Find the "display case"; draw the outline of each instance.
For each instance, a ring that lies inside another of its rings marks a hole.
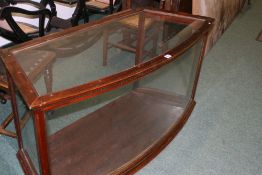
[[[188,119],[195,105],[194,98],[208,34],[213,22],[210,18],[142,9],[140,10],[127,10],[90,23],[79,26],[54,34],[47,36],[1,51],[1,57],[7,70],[7,76],[9,83],[18,141],[19,149],[17,156],[26,174],[89,174],[95,175],[110,174],[132,174],[141,168],[158,154],[176,135]],[[19,93],[25,105],[17,107],[17,97]],[[37,71],[29,71],[38,65]],[[23,122],[23,128],[20,127]]]

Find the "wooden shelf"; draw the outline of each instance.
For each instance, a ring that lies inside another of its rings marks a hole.
[[[192,110],[195,103],[182,97],[169,94],[158,90],[141,88],[127,94],[108,104],[96,111],[55,133],[48,140],[49,144],[51,172],[53,174],[83,174],[102,175],[111,173],[116,174],[134,170],[155,153],[156,154],[162,150],[167,143],[171,140],[182,127]]]

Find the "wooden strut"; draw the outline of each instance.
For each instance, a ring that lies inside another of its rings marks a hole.
[[[8,115],[1,124],[0,127],[0,134],[14,138],[16,138],[16,134],[13,132],[6,129],[7,126],[9,125],[13,118],[13,113],[12,113]],[[10,100],[10,96],[8,95],[7,94],[4,90],[2,91],[1,89],[0,93],[0,97],[1,101],[2,104],[6,104],[7,100]]]
[[[8,136],[14,138],[16,138],[16,134],[13,132],[6,129],[6,128],[8,125],[13,119],[13,113],[9,114],[7,118],[4,120],[0,126],[0,134]]]
[[[1,123],[0,128],[0,134],[10,137],[15,138],[17,137],[16,133],[8,130],[5,128],[10,124],[14,117],[13,113],[12,113],[7,116],[9,117],[5,117],[7,118]],[[28,112],[26,112],[24,116],[21,118],[20,123],[20,127],[21,129],[24,128],[25,124],[26,124],[30,117],[30,113]]]

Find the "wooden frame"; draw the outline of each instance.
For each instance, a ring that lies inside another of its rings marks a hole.
[[[27,67],[28,73],[28,78],[32,80],[33,80],[42,72],[44,72],[45,76],[44,77],[46,84],[46,88],[48,92],[52,92],[52,74],[50,65],[52,64],[54,58],[54,54],[49,54],[49,56],[45,59],[40,59],[41,60],[41,64],[38,63],[39,59],[40,58],[33,58],[34,62],[34,67]],[[4,70],[2,73],[1,71],[0,83],[0,87],[1,93],[0,91],[1,102],[4,103],[11,99],[10,94],[9,86],[4,74],[6,74]],[[6,129],[9,124],[10,124],[14,117],[14,114],[11,112],[3,121],[0,125],[0,134],[2,134],[10,137],[15,138],[17,137],[16,133]],[[20,122],[20,128],[24,127],[29,118],[29,113],[25,113]],[[37,55],[31,55],[31,57],[40,57],[44,53],[40,51]],[[4,68],[1,63],[1,69],[5,69]]]
[[[176,123],[166,132],[164,136],[151,147],[133,159],[128,163],[114,170],[111,174],[132,174],[141,168],[158,154],[173,139],[183,126],[193,110],[195,103],[194,98],[202,62],[205,49],[206,40],[208,33],[212,27],[213,19],[204,17],[188,15],[182,15],[178,13],[174,14],[163,11],[145,10],[128,10],[107,17],[101,20],[80,26],[55,34],[24,43],[19,46],[15,46],[9,49],[3,50],[0,53],[8,72],[7,75],[11,92],[13,113],[14,113],[19,148],[18,157],[26,174],[36,174],[23,147],[23,139],[21,133],[20,123],[17,109],[15,91],[15,85],[19,91],[29,109],[33,111],[33,116],[37,147],[41,170],[41,174],[47,175],[51,173],[50,166],[50,158],[48,154],[48,143],[46,129],[45,112],[74,104],[113,90],[134,82],[168,64],[176,59],[199,41],[203,43],[200,57],[199,57],[190,100],[188,101],[185,109]],[[174,19],[180,23],[189,24],[197,20],[203,22],[197,32],[176,47],[163,54],[156,57],[147,62],[141,63],[131,68],[104,78],[84,84],[50,94],[39,96],[36,90],[28,79],[26,75],[17,61],[13,53],[22,50],[49,40],[54,40],[88,28],[95,28],[102,24],[108,24],[113,21],[141,12],[145,13],[148,16],[153,17],[164,18],[168,21],[173,21]],[[169,55],[171,58],[166,59],[165,55]]]

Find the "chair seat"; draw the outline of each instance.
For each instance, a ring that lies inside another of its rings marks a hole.
[[[32,25],[20,22],[18,22],[18,26],[26,33],[33,33],[38,32],[38,28]]]
[[[59,29],[67,29],[71,27],[72,27],[71,18],[67,19],[63,19],[56,16],[54,16],[53,18],[52,16],[51,25],[51,26]]]
[[[24,71],[25,71],[29,78],[29,79],[33,80],[40,72],[44,70],[46,66],[52,63],[55,57],[55,53],[54,52],[38,50],[31,50],[33,51],[29,51],[22,55],[20,53],[18,62],[23,62],[22,67]],[[0,76],[0,88],[7,89],[8,87],[7,81],[6,79],[6,75],[5,75],[1,73]],[[3,65],[1,64],[0,63],[0,68],[3,69],[4,69]]]
[[[37,76],[50,64],[54,61],[55,57],[55,53],[50,51],[34,50],[32,50],[25,53],[19,55],[19,62],[23,62],[22,67],[24,71],[27,75],[32,82],[35,78]]]
[[[88,6],[100,9],[107,9],[109,6],[109,4],[104,3],[96,1],[91,1],[93,0],[89,1],[86,1],[85,5],[86,3],[86,6]]]
[[[34,33],[38,31],[37,27],[36,27],[32,25],[20,22],[17,23],[19,27],[23,30],[24,33],[28,34],[30,33]],[[6,20],[0,20],[0,24],[1,28],[11,32],[13,32],[12,28],[10,27]]]
[[[121,20],[120,23],[121,23],[128,26],[132,28],[138,28],[139,22],[139,18],[136,14],[135,16],[132,16],[128,18]],[[145,18],[145,23],[144,23],[146,30],[150,25],[151,27],[152,22],[153,22],[151,18]]]

